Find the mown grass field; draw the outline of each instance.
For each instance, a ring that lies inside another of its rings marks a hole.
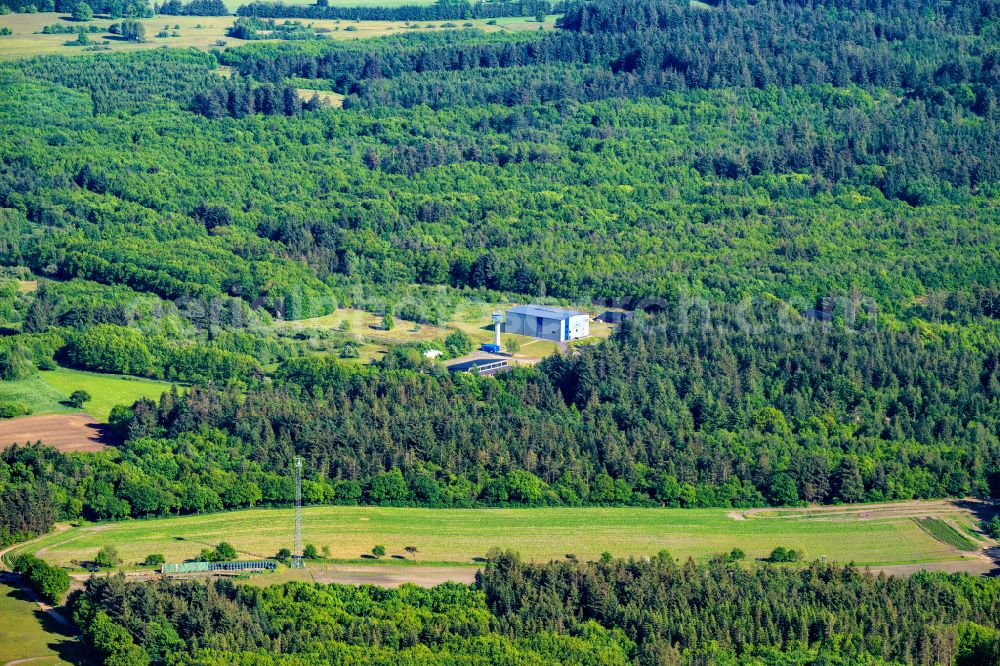
[[[18,589],[6,584],[0,584],[0,664],[21,660],[29,660],[32,666],[39,665],[77,663],[80,656],[77,643],[70,637],[64,634],[58,624],[41,613],[36,603],[30,600]]]
[[[42,371],[29,379],[10,382],[0,382],[0,401],[22,402],[32,407],[32,415],[61,414],[85,411],[99,421],[106,422],[112,408],[119,404],[131,405],[135,401],[144,397],[158,400],[161,394],[171,388],[171,383],[138,378],[87,372],[64,368],[51,371]],[[78,389],[86,390],[93,398],[81,409],[75,409],[64,404],[71,393]]]
[[[464,510],[364,507],[309,507],[304,510],[303,528],[304,542],[329,547],[333,559],[362,561],[377,543],[387,547],[386,559],[405,556],[405,546],[418,547],[417,563],[470,564],[493,548],[512,548],[531,560],[544,561],[572,554],[585,559],[597,559],[605,550],[616,556],[652,555],[666,548],[674,557],[704,559],[740,546],[750,558],[763,558],[779,545],[804,551],[807,560],[820,559],[869,565],[919,564],[961,559],[961,553],[922,530],[912,519],[913,512],[960,516],[961,510],[939,502],[934,510],[908,504],[906,510],[891,508],[871,515],[818,512],[791,513],[780,511],[742,514],[720,509],[703,510],[612,508],[474,509]],[[44,538],[27,547],[52,563],[70,567],[92,559],[101,546],[116,545],[127,565],[134,565],[151,553],[163,553],[170,563],[196,557],[202,548],[224,540],[232,543],[244,558],[272,557],[279,548],[292,546],[292,509],[259,509],[208,515],[76,527]]]
[[[40,380],[53,389],[68,397],[74,391],[78,389],[86,390],[93,399],[84,405],[84,410],[99,421],[106,422],[112,408],[120,404],[129,405],[143,397],[158,400],[162,393],[170,390],[172,383],[132,377],[94,373],[62,368],[52,371],[44,371],[40,373]]]
[[[249,43],[226,36],[226,31],[232,24],[236,17],[158,16],[140,20],[146,31],[145,43],[124,42],[102,32],[88,35],[93,43],[109,39],[111,52],[167,47],[177,48],[190,47],[205,50],[220,48],[220,40],[226,42],[222,49]],[[66,15],[51,12],[30,14],[14,13],[0,16],[0,27],[10,27],[13,35],[0,36],[0,61],[46,54],[75,55],[92,55],[96,52],[77,46],[66,46],[65,42],[75,40],[75,35],[59,34],[39,34],[46,25],[57,24],[70,26],[75,25]],[[418,27],[407,25],[403,22],[367,21],[302,20],[306,23],[329,30],[326,36],[334,40],[355,39],[416,31],[447,30],[440,21],[422,24]],[[550,15],[542,25],[529,18],[497,19],[493,26],[484,20],[468,21],[476,27],[488,32],[538,30],[540,26],[547,30],[554,29],[555,17]],[[96,25],[106,29],[114,20],[99,18],[82,25]],[[165,26],[171,34],[176,27],[179,37],[156,37]],[[396,4],[401,0],[368,0],[368,4]],[[233,7],[227,2],[231,10],[245,3],[237,1]],[[468,22],[451,22],[460,27]],[[363,0],[349,4],[367,4]],[[310,4],[304,1],[289,4]]]

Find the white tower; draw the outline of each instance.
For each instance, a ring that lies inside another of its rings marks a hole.
[[[503,313],[499,310],[492,313],[492,319],[494,326],[494,344],[499,348],[501,344],[501,325],[503,321]]]

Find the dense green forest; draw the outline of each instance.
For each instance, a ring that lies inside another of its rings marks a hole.
[[[554,562],[546,565],[527,565],[511,554],[501,553],[491,559],[473,587],[447,583],[429,590],[407,585],[397,590],[297,583],[258,588],[225,581],[130,583],[122,576],[91,579],[69,604],[87,642],[106,663],[289,664],[319,663],[362,664],[721,664],[954,664],[968,666],[994,663],[1000,654],[997,581],[959,575],[919,574],[907,579],[893,579],[818,563],[802,570],[756,565],[748,569],[719,558],[708,564],[677,563],[666,552],[647,561]]]
[[[37,293],[3,292],[2,378],[19,380],[56,365],[194,383],[189,392],[123,406],[112,415],[122,446],[100,454],[64,454],[33,447],[6,451],[0,464],[5,539],[43,531],[55,518],[111,519],[290,502],[289,463],[296,454],[307,460],[307,501],[445,506],[618,504],[699,507],[871,501],[1000,493],[1000,319],[998,215],[1000,61],[996,1],[964,0],[946,5],[916,1],[817,5],[791,1],[713,6],[619,1],[568,6],[556,32],[506,34],[459,30],[339,43],[309,40],[260,43],[215,53],[169,50],[75,58],[43,57],[1,65],[0,259],[13,274],[43,278]],[[555,298],[623,305],[641,314],[604,343],[493,379],[450,375],[403,344],[370,366],[349,361],[348,334],[303,340],[273,327],[274,318],[299,319],[350,305],[438,325],[463,298],[487,302]],[[295,88],[305,83],[347,95],[342,109],[301,101]]]
[[[772,306],[750,332],[724,316],[678,326],[667,314],[624,324],[608,342],[494,378],[452,374],[403,346],[374,366],[349,366],[329,357],[289,355],[267,382],[247,374],[246,391],[208,386],[116,409],[111,418],[125,440],[115,452],[67,455],[36,447],[9,449],[0,459],[0,479],[7,479],[11,511],[3,519],[9,533],[37,532],[56,516],[116,519],[292,502],[295,490],[288,472],[294,455],[306,459],[306,502],[444,506],[509,505],[651,505],[716,507],[872,501],[953,496],[996,496],[1000,490],[1000,358],[995,327],[983,340],[945,333],[939,337],[904,328],[856,331],[802,319],[800,332],[789,334]],[[130,363],[145,341],[117,335],[135,330],[105,323],[91,327],[85,342],[68,344],[69,362],[79,364],[83,353]],[[249,365],[258,353],[218,352],[218,374],[237,373],[240,357]],[[214,346],[203,345],[191,366],[205,368]]]
[[[544,506],[752,507],[1000,495],[1000,1],[853,0],[690,3],[677,0],[582,0],[566,4],[529,1],[386,7],[253,3],[240,8],[231,36],[255,43],[213,52],[167,49],[0,62],[0,382],[28,383],[57,366],[176,382],[171,392],[114,408],[108,421],[116,445],[96,453],[65,453],[32,441],[0,451],[0,545],[45,533],[58,520],[119,520],[292,503],[292,460],[304,459],[303,500],[309,504],[453,507]],[[683,664],[692,666],[986,664],[1000,662],[1000,590],[995,579],[923,573],[901,580],[822,563],[784,566],[721,556],[699,564],[670,558],[526,563],[511,553],[493,553],[474,584],[391,590],[296,583],[261,588],[229,581],[127,582],[123,576],[91,579],[67,604],[90,651],[107,664]],[[350,328],[298,329],[287,323],[350,308],[442,327],[462,305],[537,302],[634,311],[612,334],[493,377],[450,373],[424,350],[460,356],[472,341],[397,343],[363,364]],[[456,28],[361,40],[325,40],[308,20],[460,21],[560,13],[556,28],[517,33]],[[151,4],[110,0],[89,5],[109,16],[227,15],[219,0]],[[66,588],[65,572],[24,556],[16,565],[52,601]],[[3,403],[0,415],[24,415],[24,405]],[[60,0],[40,7],[70,12],[75,4]],[[337,92],[332,107],[309,91]]]

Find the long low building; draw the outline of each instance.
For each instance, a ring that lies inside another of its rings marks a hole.
[[[526,305],[515,307],[507,311],[504,329],[506,333],[523,335],[538,338],[559,341],[575,340],[589,336],[589,315],[578,311],[539,305]]]
[[[471,356],[453,359],[445,363],[447,368],[450,372],[468,372],[483,375],[491,375],[509,370],[511,367],[508,358],[500,356],[478,353]]]

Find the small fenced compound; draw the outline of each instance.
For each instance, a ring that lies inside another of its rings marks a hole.
[[[218,571],[241,571],[274,570],[278,567],[274,561],[262,560],[264,561],[241,561],[207,562],[203,561],[191,562],[184,562],[175,564],[163,563],[160,573],[169,574],[204,573]]]

